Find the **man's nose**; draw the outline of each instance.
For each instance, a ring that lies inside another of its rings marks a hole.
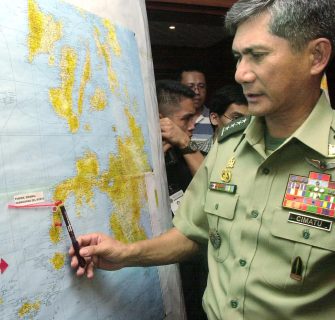
[[[191,132],[193,132],[194,128],[195,130],[196,117],[193,117],[192,120],[191,119],[189,123],[188,130]]]
[[[250,66],[244,59],[242,59],[237,63],[236,68],[235,75],[235,79],[239,84],[248,83],[254,81],[255,77],[255,75]]]
[[[195,93],[196,94],[200,94],[200,92],[198,86],[194,86],[193,90]]]

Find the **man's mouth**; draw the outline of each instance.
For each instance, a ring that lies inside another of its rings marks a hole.
[[[248,102],[251,103],[249,102],[254,102],[259,99],[262,95],[262,94],[249,93],[245,93],[245,96]]]

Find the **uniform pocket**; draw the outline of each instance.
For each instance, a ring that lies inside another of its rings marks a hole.
[[[269,235],[267,252],[270,254],[263,256],[263,263],[262,272],[265,281],[271,285],[278,288],[284,288],[289,291],[299,291],[307,279],[312,276],[313,270],[321,260],[334,255],[335,248],[334,235],[333,231],[330,232],[312,227],[308,225],[304,225],[288,222],[289,211],[277,208],[274,212]],[[292,267],[297,259],[300,259],[302,268],[301,271],[301,279],[298,280],[291,277]],[[294,214],[301,214],[295,211]]]
[[[239,196],[236,194],[229,194],[217,191],[210,190],[207,192],[204,209],[207,214],[207,217],[209,225],[209,238],[210,242],[209,249],[209,254],[213,255],[217,261],[222,262],[226,259],[229,253],[230,241],[230,233],[234,218]]]

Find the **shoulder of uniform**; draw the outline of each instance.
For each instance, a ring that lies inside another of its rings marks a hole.
[[[218,143],[222,143],[225,139],[235,133],[243,131],[247,127],[251,120],[251,116],[247,116],[245,117],[239,118],[231,122],[226,126],[221,129],[218,136]]]
[[[332,117],[331,128],[334,133],[335,131],[335,110],[333,110],[332,113]]]

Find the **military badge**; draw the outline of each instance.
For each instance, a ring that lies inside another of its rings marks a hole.
[[[209,232],[209,238],[211,243],[214,248],[215,249],[219,249],[221,245],[221,237],[219,233],[216,229],[210,229]]]
[[[237,193],[236,192],[237,186],[233,184],[226,183],[214,182],[210,182],[209,189],[212,190],[218,191],[225,192],[233,194]]]
[[[223,170],[221,174],[221,180],[226,183],[229,183],[231,181],[232,177],[232,169],[234,168],[235,162],[236,160],[234,156],[228,161],[228,162],[226,166]]]
[[[328,156],[331,157],[335,157],[335,145],[329,144],[328,147]]]
[[[334,169],[335,167],[335,162],[327,162],[323,160],[321,160],[305,158],[307,162],[318,169],[323,171],[328,170]]]
[[[287,186],[282,205],[283,207],[317,215],[330,218],[334,218],[335,212],[335,182],[330,180],[332,175],[314,172],[310,172],[308,177],[294,175],[290,174]]]

